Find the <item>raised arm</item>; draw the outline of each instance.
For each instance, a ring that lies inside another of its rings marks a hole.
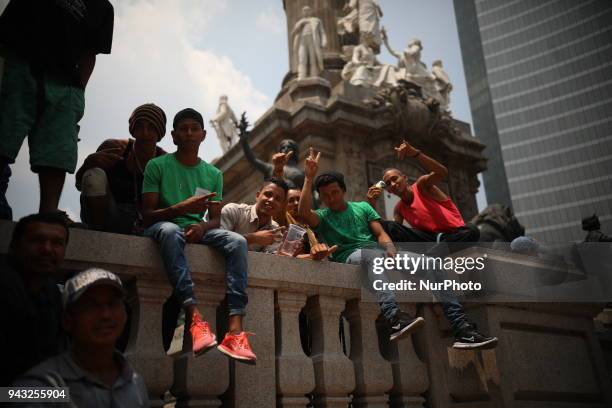
[[[292,150],[287,153],[275,153],[272,157],[272,163],[273,169],[272,176],[276,178],[283,179],[284,177],[284,168],[289,160],[292,156],[294,152]]]
[[[391,55],[398,59],[401,59],[401,55],[393,50],[390,46],[388,42],[388,39],[386,31],[384,27],[382,27],[381,32],[382,39],[385,46]]]
[[[305,177],[301,195],[298,207],[298,215],[310,226],[314,228],[319,225],[320,219],[316,212],[312,210],[312,191],[313,181],[318,169],[318,162],[320,158],[320,151],[315,157],[314,150],[311,146],[309,155],[306,159],[305,166]]]
[[[367,194],[367,202],[374,208],[375,208],[377,201],[382,194],[383,193],[383,189],[374,185],[370,187],[369,188]]]
[[[377,11],[379,18],[381,18],[383,17],[383,13],[381,8],[379,4],[377,3],[379,2],[375,2],[375,7]]]
[[[244,152],[245,156],[250,163],[259,171],[264,174],[264,177],[269,177],[272,173],[273,169],[272,165],[261,160],[256,157],[250,147],[246,136],[241,134],[240,137],[240,142]]]
[[[405,139],[400,146],[395,148],[399,159],[403,159],[407,157],[414,158],[430,173],[418,179],[419,185],[429,188],[438,184],[448,176],[448,171],[446,167],[434,159],[428,156],[424,153],[410,145]]]

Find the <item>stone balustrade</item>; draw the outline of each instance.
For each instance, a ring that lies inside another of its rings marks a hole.
[[[166,355],[162,346],[161,324],[162,306],[171,291],[155,244],[150,239],[72,229],[64,266],[71,272],[94,266],[114,271],[126,282],[132,314],[127,356],[145,379],[153,406],[163,406],[161,396],[169,390],[179,399],[175,406],[196,407],[306,407],[310,399],[314,407],[405,407],[549,407],[554,406],[607,407],[612,404],[611,386],[604,365],[601,350],[593,332],[593,318],[602,308],[596,304],[555,304],[475,302],[467,305],[469,314],[482,330],[501,339],[496,349],[484,351],[459,351],[451,348],[453,337],[439,307],[433,303],[404,304],[403,309],[417,313],[426,319],[426,327],[411,337],[391,345],[380,321],[377,304],[362,300],[358,268],[354,266],[299,260],[249,252],[249,299],[245,328],[256,333],[250,340],[259,360],[255,366],[234,363],[214,350],[196,359],[188,353],[174,358]],[[222,306],[224,295],[224,266],[222,257],[206,246],[188,244],[187,251],[201,310],[221,338],[226,319]],[[535,260],[495,252],[485,272],[495,277],[511,273],[523,280]],[[310,355],[306,354],[300,341],[299,315],[302,310],[308,316],[312,340]],[[0,226],[0,253],[6,253],[13,223],[1,221]],[[341,315],[348,321],[346,355],[339,338],[339,319]]]

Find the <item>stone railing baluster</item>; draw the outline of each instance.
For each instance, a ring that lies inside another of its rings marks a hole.
[[[249,300],[245,322],[245,330],[253,330],[257,335],[249,338],[250,343],[257,356],[257,364],[253,366],[235,362],[233,389],[233,395],[234,407],[274,407],[276,399],[275,346],[274,333],[274,289],[251,287],[248,290]]]
[[[163,349],[161,329],[161,306],[169,294],[170,288],[166,285],[161,285],[159,280],[152,280],[137,278],[136,283],[138,302],[137,313],[134,313],[133,318],[138,323],[132,326],[138,331],[130,336],[135,339],[129,346],[127,352],[128,358],[135,370],[144,377],[151,402],[157,402],[162,394],[169,389],[173,381],[173,363],[172,358],[168,357]]]
[[[420,395],[428,391],[429,385],[428,370],[427,365],[420,360],[415,351],[412,336],[410,336],[390,345],[390,358],[392,362],[393,378],[393,387],[391,392],[390,407],[395,408],[423,408],[426,399]],[[415,311],[415,304],[402,304],[402,309],[414,315]]]
[[[342,353],[341,344],[338,337],[338,319],[345,306],[345,299],[341,297],[325,295],[318,295],[309,299],[307,303],[306,312],[312,322],[312,336],[313,340],[311,357],[313,362],[315,375],[314,406],[318,408],[346,408],[350,400],[349,394],[353,392],[355,387],[355,376],[352,362]]]
[[[354,366],[356,385],[353,401],[353,406],[357,408],[387,408],[388,397],[387,394],[393,386],[392,370],[390,362],[384,359],[380,353],[376,328],[376,320],[380,312],[378,304],[370,302],[362,302],[358,299],[352,299],[347,304],[345,315],[350,324],[350,352],[349,356]]]
[[[303,351],[300,340],[299,313],[306,303],[307,298],[305,294],[280,290],[277,292],[275,310],[277,344],[276,355],[277,408],[292,408],[305,407],[309,401],[304,395],[313,391],[315,384],[313,362]]]
[[[183,350],[187,353],[175,363],[175,388],[181,393],[180,398],[188,400],[186,407],[221,407],[219,396],[225,392],[229,386],[230,378],[228,358],[214,349],[201,356],[195,357],[191,351]],[[223,333],[217,332],[217,325],[216,310],[225,296],[224,288],[219,286],[209,286],[199,282],[195,286],[195,294],[198,300],[198,306],[203,317],[210,325],[212,330],[217,334],[219,343],[222,339]],[[190,336],[189,327],[186,327],[185,335]]]

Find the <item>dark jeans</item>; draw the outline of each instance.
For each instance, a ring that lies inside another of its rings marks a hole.
[[[480,232],[476,226],[468,224],[453,231],[448,233],[432,233],[407,227],[399,223],[392,221],[382,221],[383,228],[394,242],[479,242]]]
[[[451,292],[444,290],[434,291],[435,298],[440,302],[446,317],[455,331],[465,326],[468,322],[463,306]],[[385,256],[383,252],[379,250],[364,250],[360,249],[351,253],[345,263],[361,265],[363,268],[367,268],[368,279],[370,286],[376,280],[388,281],[384,273],[379,275],[372,273],[374,258]],[[381,290],[376,292],[377,298],[383,315],[388,321],[392,321],[396,314],[400,310],[394,292]],[[443,282],[441,272],[436,270],[425,271],[428,278],[436,282]],[[418,256],[416,253],[406,252],[413,256]],[[401,254],[405,252],[397,252]]]

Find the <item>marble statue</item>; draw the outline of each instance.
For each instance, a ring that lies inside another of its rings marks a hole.
[[[211,126],[215,129],[224,155],[231,147],[237,143],[238,137],[238,121],[233,111],[228,103],[228,98],[226,95],[222,95],[219,100],[219,104],[215,116],[210,121]]]
[[[327,39],[322,21],[318,18],[313,16],[311,8],[306,6],[302,9],[303,17],[295,25],[290,36],[293,38],[293,72],[297,72],[299,80],[309,77],[316,77],[324,69],[323,50],[327,45]]]
[[[435,86],[440,96],[440,107],[445,110],[448,110],[450,103],[450,93],[453,88],[452,84],[448,75],[443,68],[442,60],[437,60],[432,63],[432,74],[435,78]]]
[[[375,50],[379,50],[382,40],[380,28],[380,19],[383,15],[381,8],[376,0],[351,0],[345,5],[344,10],[349,13],[338,20],[338,33],[341,35],[355,33],[358,29],[360,36],[360,43],[366,44]]]
[[[288,183],[290,188],[302,188],[304,181],[304,173],[302,168],[298,165],[299,155],[299,148],[296,142],[291,139],[286,139],[281,141],[276,152],[286,154],[292,151],[293,153],[288,159],[284,169],[284,177]],[[272,176],[274,168],[272,164],[259,159],[255,155],[248,142],[248,135],[251,133],[247,131],[249,124],[244,113],[239,124],[240,134],[240,142],[246,158],[257,170],[263,174],[264,179],[268,179]]]
[[[344,67],[341,75],[344,80],[355,86],[364,86],[368,87],[373,86],[380,72],[380,65],[375,57],[374,51],[367,45],[362,43],[354,48],[352,58]]]
[[[381,30],[383,41],[390,54],[398,59],[398,64],[395,73],[395,82],[401,79],[415,84],[421,87],[424,97],[433,97],[439,100],[439,94],[435,87],[435,77],[428,71],[426,66],[421,60],[421,52],[423,48],[421,41],[417,39],[410,40],[406,49],[401,54],[394,51],[389,44],[385,29]],[[384,74],[384,76],[380,78],[378,82],[387,81],[394,85],[389,68]]]

